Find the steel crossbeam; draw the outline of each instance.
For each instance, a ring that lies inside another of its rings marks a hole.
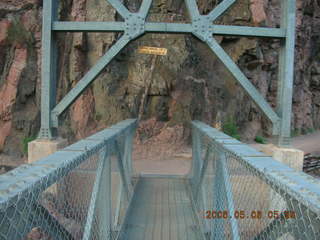
[[[286,31],[282,29],[278,28],[252,27],[241,26],[223,25],[219,25],[211,24],[210,31],[213,35],[225,35],[236,36],[259,37],[282,38],[286,38]],[[121,22],[66,22],[55,21],[53,24],[53,31],[58,32],[122,32],[125,30],[125,24]],[[192,24],[176,23],[158,23],[147,22],[145,25],[145,33],[166,33],[183,34],[192,33]]]
[[[224,0],[207,15],[200,15],[196,0],[184,0],[191,19],[191,23],[179,23],[147,22],[146,19],[152,4],[152,0],[143,0],[139,12],[135,13],[130,12],[119,0],[107,0],[111,6],[115,8],[124,21],[116,22],[64,22],[57,19],[57,0],[45,0],[44,5],[43,49],[42,90],[42,122],[39,138],[53,138],[52,130],[58,127],[58,118],[81,94],[98,76],[116,55],[130,42],[147,33],[157,33],[192,34],[200,40],[207,44],[232,74],[241,86],[273,124],[274,135],[279,135],[279,146],[290,146],[292,99],[292,94],[294,65],[295,23],[295,0],[282,0],[282,23],[280,28],[273,28],[242,26],[222,25],[214,24],[214,20],[220,18],[237,0]],[[93,67],[59,103],[55,105],[55,82],[57,77],[55,73],[56,59],[55,34],[61,32],[123,32],[122,36]],[[243,73],[214,38],[214,36],[228,36],[251,37],[276,38],[281,40],[279,85],[277,110],[275,111]]]

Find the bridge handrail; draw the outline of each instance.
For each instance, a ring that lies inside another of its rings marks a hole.
[[[231,185],[231,172],[233,179],[238,179],[239,184],[241,177],[236,177],[235,170],[230,163],[230,158],[234,159],[237,164],[261,181],[271,189],[269,195],[278,200],[286,202],[289,198],[292,203],[286,203],[289,209],[296,211],[297,217],[303,220],[307,229],[308,221],[313,224],[319,224],[320,212],[320,181],[317,179],[302,172],[293,169],[280,162],[233,138],[199,121],[192,121],[193,141],[193,155],[192,175],[191,182],[195,199],[199,198],[199,189],[201,189],[203,180],[208,164],[205,159],[208,159],[208,151],[204,154],[202,147],[207,146],[213,154],[215,159],[212,159],[215,163],[219,173],[215,172],[219,177],[220,185],[224,185],[222,190],[227,206],[224,208],[230,210],[230,206],[233,208],[236,204],[229,204],[229,201],[236,202],[239,196],[235,195],[235,187]],[[319,230],[310,230],[308,234],[303,232],[306,229],[301,229],[299,233],[294,233],[299,237],[308,237],[308,239],[317,239],[320,235]],[[231,223],[233,233],[238,232],[234,235],[232,239],[239,239],[235,235],[239,236],[239,229],[236,222],[232,222],[232,218]],[[266,234],[267,229],[270,234],[271,224],[260,233]],[[264,239],[261,234],[254,239]],[[300,207],[296,208],[296,202]],[[217,188],[214,193],[217,195]],[[253,184],[246,186],[255,186]],[[266,190],[260,189],[262,192]],[[283,198],[279,200],[281,195]],[[260,195],[260,192],[255,193]],[[301,211],[308,211],[306,213]]]
[[[320,215],[320,181],[314,177],[306,174],[304,172],[295,170],[265,154],[258,151],[252,147],[233,138],[199,121],[195,121],[191,124],[203,134],[210,138],[215,146],[226,152],[235,156],[245,164],[259,172],[261,177],[262,177],[276,185],[281,189],[285,191],[293,197],[302,202]]]
[[[111,171],[111,165],[103,162],[111,162],[109,158],[112,154],[119,158],[118,164],[120,164],[119,171],[122,178],[122,185],[125,179],[131,183],[131,176],[126,176],[132,172],[127,168],[132,167],[131,162],[131,155],[132,139],[137,123],[137,119],[128,119],[112,126],[85,139],[71,145],[51,155],[33,163],[23,165],[7,173],[0,176],[0,223],[11,210],[7,209],[15,209],[22,200],[24,204],[29,201],[29,204],[41,194],[51,186],[57,183],[85,162],[90,159],[99,159],[93,164],[97,165],[93,173],[96,179],[95,184],[98,188],[107,183],[101,183],[100,177],[103,181],[107,181],[103,175],[110,174],[104,171]],[[0,239],[2,239],[4,229],[1,225],[0,230]],[[91,197],[95,203],[98,196]],[[12,240],[12,236],[18,239],[17,235],[10,235]],[[30,200],[30,193],[32,193],[33,200]],[[70,240],[70,236],[62,236]],[[46,209],[42,209],[41,213],[46,212]],[[11,221],[19,221],[17,218]],[[37,205],[38,209],[43,207]],[[23,212],[25,218],[27,213]],[[65,235],[69,234],[63,230]],[[96,191],[94,186],[92,191]],[[110,170],[102,170],[108,168]],[[126,174],[123,178],[122,174]],[[52,217],[52,221],[56,221]],[[124,169],[127,172],[123,173]],[[6,217],[10,220],[10,217]]]
[[[35,189],[44,190],[54,183],[63,176],[107,145],[112,143],[116,137],[128,130],[135,128],[137,123],[137,119],[128,119],[112,126],[104,130],[85,139],[75,143],[57,152],[34,163],[22,165],[6,174],[0,175],[0,209],[4,209],[14,202],[15,202],[31,189]]]

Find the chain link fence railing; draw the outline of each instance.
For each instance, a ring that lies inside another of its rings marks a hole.
[[[320,181],[302,172],[296,171],[273,159],[201,122],[196,121],[192,123],[193,133],[193,162],[191,184],[192,194],[203,232],[207,239],[223,239],[286,240],[313,240],[320,239]]]
[[[131,199],[134,187],[134,181],[132,181],[132,165],[131,161],[132,141],[137,124],[137,120],[126,120],[94,135],[78,142],[50,156],[32,164],[24,165],[6,174],[0,176],[0,240],[28,240],[97,239],[116,239],[125,217],[126,210]]]

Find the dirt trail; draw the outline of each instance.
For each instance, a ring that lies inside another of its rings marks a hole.
[[[136,156],[134,163],[135,169],[139,172],[151,173],[158,174],[184,174],[188,173],[191,165],[192,154],[190,148],[182,150],[183,154],[175,154],[170,160],[166,158],[161,160],[144,159],[140,159]],[[307,153],[311,153],[316,155],[320,154],[320,130],[311,134],[295,137],[293,139],[293,147],[301,150]],[[22,161],[18,161],[11,157],[2,155],[0,158],[0,175],[1,173],[1,167],[2,165],[15,167],[24,162]]]
[[[191,166],[192,155],[190,147],[187,154],[183,154],[179,157],[172,157],[172,159],[166,159],[158,160],[146,159],[142,160],[137,157],[134,162],[134,165],[137,172],[151,173],[156,174],[187,174]],[[293,139],[293,147],[301,150],[305,152],[305,153],[320,154],[320,130],[311,134],[295,137]]]
[[[293,147],[294,147],[303,151],[306,153],[311,153],[316,155],[320,155],[320,131],[317,131],[311,134],[295,137],[293,139]]]

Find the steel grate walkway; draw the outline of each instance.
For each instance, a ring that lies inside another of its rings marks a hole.
[[[135,191],[130,210],[129,208],[128,217],[124,227],[123,233],[120,237],[121,240],[125,239],[136,240],[148,239],[159,240],[163,239],[182,240],[189,240],[203,239],[200,230],[195,213],[192,207],[191,199],[189,195],[187,179],[171,177],[170,178],[152,177],[141,177]]]

